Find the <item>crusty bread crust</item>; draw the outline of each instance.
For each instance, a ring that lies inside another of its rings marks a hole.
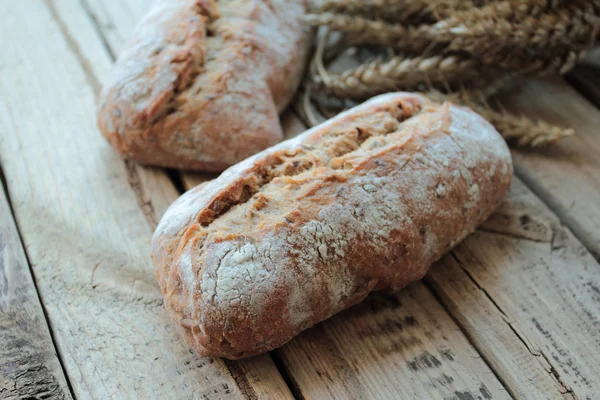
[[[430,265],[471,232],[493,212],[507,191],[512,174],[511,156],[505,142],[489,123],[469,109],[449,104],[439,105],[414,94],[399,93],[380,96],[298,136],[249,158],[226,171],[218,178],[186,193],[169,208],[154,234],[152,255],[167,309],[190,345],[203,355],[241,358],[267,351],[283,344],[301,331],[362,300],[373,290],[398,290],[425,274]]]
[[[208,170],[219,171],[282,140],[282,133],[277,114],[287,105],[299,83],[308,52],[309,36],[302,23],[306,0],[157,0],[150,11],[137,27],[129,43],[118,59],[99,98],[98,125],[104,135],[124,157],[141,163],[194,170]]]

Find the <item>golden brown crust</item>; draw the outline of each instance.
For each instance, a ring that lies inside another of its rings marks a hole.
[[[360,301],[372,290],[398,290],[424,275],[431,264],[472,231],[490,215],[507,191],[512,173],[512,162],[506,144],[490,124],[469,109],[449,104],[440,105],[413,94],[399,93],[380,96],[294,138],[264,151],[227,170],[218,178],[185,194],[171,206],[159,224],[153,239],[153,257],[166,306],[176,324],[181,327],[188,343],[203,355],[233,358],[247,357],[280,346],[301,331]]]
[[[288,103],[300,80],[308,50],[309,36],[303,27],[301,19],[304,13],[305,0],[158,0],[138,26],[131,40],[119,58],[100,96],[98,114],[98,124],[101,131],[123,156],[141,163],[196,170],[221,170],[281,140],[283,136],[277,115]]]

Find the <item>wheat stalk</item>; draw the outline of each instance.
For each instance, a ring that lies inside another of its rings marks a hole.
[[[527,4],[514,4],[506,1],[481,8],[464,12],[430,26],[420,27],[420,33],[435,42],[447,43],[449,51],[464,51],[474,54],[483,54],[491,52],[502,52],[509,48],[526,48],[530,51],[534,49],[546,51],[550,49],[579,49],[589,46],[597,34],[600,23],[599,10],[587,1],[575,1],[567,7],[545,9],[539,5]]]
[[[410,52],[421,52],[441,47],[449,51],[461,51],[490,58],[513,48],[543,51],[550,49],[581,49],[589,47],[600,29],[600,10],[586,1],[578,1],[567,8],[545,8],[538,4],[515,4],[513,0],[496,3],[477,9],[465,11],[432,25],[408,26],[369,19],[361,16],[342,15],[331,13],[309,14],[304,18],[312,26],[328,26],[333,30],[341,31],[350,35],[350,42],[357,44],[367,44],[397,48]],[[534,10],[541,11],[537,17],[532,17]]]
[[[472,86],[488,85],[491,80],[499,80],[503,73],[499,68],[507,70],[510,64],[513,68],[511,73],[503,72],[513,78],[520,75],[534,75],[541,76],[558,73],[563,74],[572,69],[576,62],[584,53],[569,52],[564,56],[554,58],[550,60],[539,59],[532,62],[525,60],[510,60],[500,59],[492,66],[483,65],[476,59],[456,55],[418,56],[414,57],[406,56],[396,56],[386,60],[376,59],[345,71],[339,74],[325,74],[313,75],[313,81],[317,90],[321,90],[326,94],[342,98],[363,99],[379,94],[399,90],[418,90],[424,86],[428,87],[451,86],[470,80]]]
[[[340,13],[352,15],[366,16],[371,19],[380,19],[395,22],[402,22],[410,24],[416,24],[429,21],[430,22],[449,17],[453,13],[457,11],[469,9],[483,4],[485,0],[438,0],[434,1],[428,0],[325,0],[310,8],[312,13]]]
[[[321,6],[305,18],[309,24],[315,26],[326,26],[331,31],[341,32],[346,45],[371,45],[403,51],[401,55],[395,55],[390,58],[372,60],[338,74],[330,73],[323,62],[324,54],[329,54],[325,40],[321,40],[309,76],[313,80],[307,87],[306,103],[311,97],[317,102],[320,94],[345,99],[361,100],[377,94],[398,90],[416,90],[442,88],[451,91],[464,85],[472,91],[448,95],[437,94],[437,101],[449,100],[472,107],[494,125],[505,139],[521,146],[537,147],[547,145],[574,134],[573,130],[492,109],[485,102],[486,98],[517,75],[533,75],[563,74],[569,71],[594,41],[600,29],[600,0],[364,0],[321,0]]]

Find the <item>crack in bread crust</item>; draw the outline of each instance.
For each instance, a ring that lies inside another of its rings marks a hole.
[[[301,331],[360,301],[372,290],[398,290],[424,275],[430,265],[487,218],[499,203],[508,188],[512,171],[510,155],[505,143],[493,127],[472,111],[453,105],[432,103],[420,96],[400,93],[380,96],[294,138],[256,155],[231,168],[213,181],[182,196],[163,217],[153,239],[153,257],[166,306],[175,322],[185,330],[186,341],[204,355],[238,358],[260,353],[281,345]]]
[[[276,152],[265,159],[265,162],[255,164],[250,173],[257,178],[248,182],[242,186],[241,190],[230,193],[225,193],[215,198],[209,206],[199,213],[197,220],[203,227],[207,227],[233,207],[245,203],[257,195],[261,190],[275,179],[281,177],[291,177],[310,172],[319,167],[335,169],[343,167],[345,161],[359,150],[365,151],[360,157],[367,157],[372,150],[385,145],[384,136],[399,132],[402,128],[403,121],[418,115],[421,110],[421,104],[416,104],[409,101],[401,101],[397,107],[381,111],[381,117],[385,118],[383,129],[375,130],[365,126],[355,126],[351,123],[339,127],[336,131],[319,136],[309,144],[305,144],[290,151]]]
[[[190,21],[194,21],[198,26],[198,31],[192,30],[181,44],[176,44],[177,48],[169,62],[176,75],[175,80],[157,101],[153,102],[147,112],[149,117],[140,120],[141,125],[136,128],[145,129],[156,124],[162,119],[176,112],[179,104],[178,97],[192,86],[197,76],[201,73],[205,66],[205,46],[200,45],[200,41],[210,35],[209,26],[218,18],[217,1],[211,0],[197,0],[191,8],[197,16],[190,16]],[[151,54],[158,57],[165,48],[160,48]]]

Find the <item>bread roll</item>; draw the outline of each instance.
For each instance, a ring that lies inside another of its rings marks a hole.
[[[162,219],[153,237],[153,258],[167,309],[189,344],[203,355],[234,359],[251,356],[280,346],[305,329],[362,300],[373,290],[395,291],[424,276],[430,265],[470,233],[492,213],[507,192],[512,174],[511,156],[505,142],[493,127],[473,111],[456,105],[432,103],[417,94],[397,93],[377,97],[334,118],[296,137],[249,158],[224,172],[219,178],[189,191],[172,205]]]
[[[117,61],[99,98],[98,125],[104,135],[124,157],[141,163],[194,170],[219,171],[282,140],[283,136],[278,114],[289,102],[301,78],[310,40],[302,22],[306,0],[157,0],[140,24]]]

